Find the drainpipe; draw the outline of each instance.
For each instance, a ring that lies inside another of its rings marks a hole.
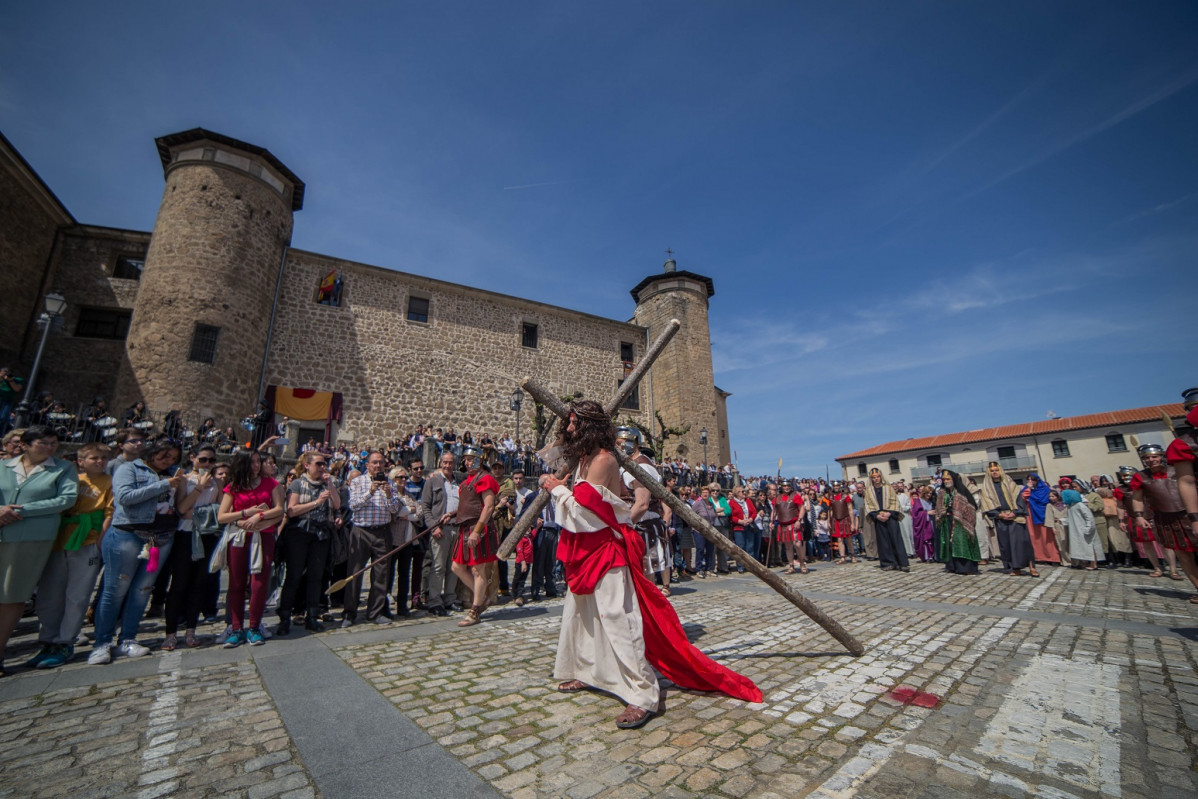
[[[268,358],[272,340],[274,323],[276,318],[281,287],[281,280],[286,259],[289,250],[288,246],[284,244],[277,275],[276,284],[264,350],[257,393],[254,399],[255,404],[263,398]]]

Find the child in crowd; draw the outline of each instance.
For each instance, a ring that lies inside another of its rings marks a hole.
[[[80,470],[77,502],[62,518],[51,556],[38,582],[35,611],[40,620],[39,640],[43,648],[29,661],[28,666],[40,669],[54,668],[69,662],[74,654],[74,646],[81,629],[101,567],[99,542],[111,522],[114,510],[111,476],[106,472],[110,451],[104,443],[84,444],[77,453],[77,462]]]
[[[830,550],[831,536],[830,523],[827,508],[819,510],[816,526],[816,540],[819,558],[822,560],[831,560],[831,555]]]
[[[522,606],[526,603],[522,594],[524,585],[531,569],[534,555],[533,537],[536,531],[535,526],[529,529],[521,538],[517,544],[516,551],[516,561],[515,574],[512,581],[512,593],[515,605]]]

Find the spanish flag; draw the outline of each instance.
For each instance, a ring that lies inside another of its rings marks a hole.
[[[336,279],[336,270],[331,270],[320,283],[319,292],[321,300],[322,299],[333,292]]]

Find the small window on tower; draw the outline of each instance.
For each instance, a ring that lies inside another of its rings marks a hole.
[[[630,363],[634,361],[635,349],[633,343],[621,341],[620,344],[620,360],[626,363]]]
[[[632,391],[628,397],[620,407],[623,409],[640,411],[639,394],[639,383]],[[617,391],[621,388],[624,381],[621,379],[617,381]]]
[[[208,364],[214,363],[216,354],[217,345],[221,328],[196,322],[188,358],[190,361]]]

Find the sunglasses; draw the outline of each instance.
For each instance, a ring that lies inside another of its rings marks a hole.
[[[206,457],[197,457],[196,460],[197,463],[211,463],[215,462],[216,458]]]
[[[314,460],[313,465],[320,467],[327,467],[327,462],[325,461],[315,461]]]

